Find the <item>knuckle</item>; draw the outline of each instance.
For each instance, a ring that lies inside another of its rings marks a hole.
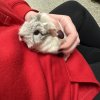
[[[79,37],[78,36],[77,41],[79,45],[80,41]]]
[[[62,20],[71,20],[70,16],[64,15],[63,14]]]
[[[66,16],[67,19],[71,20],[70,16]]]

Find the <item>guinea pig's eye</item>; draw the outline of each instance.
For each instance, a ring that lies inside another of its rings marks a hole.
[[[34,35],[38,35],[40,33],[39,30],[35,30],[37,31],[34,31]]]

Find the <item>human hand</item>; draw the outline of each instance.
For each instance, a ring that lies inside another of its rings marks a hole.
[[[27,21],[31,20],[32,16],[36,15],[37,13],[38,12],[30,11],[25,15],[25,20]]]
[[[52,20],[55,24],[57,27],[58,23],[57,21],[59,21],[62,26],[65,33],[66,33],[67,37],[66,41],[63,43],[62,44],[60,47],[60,48],[64,54],[68,57],[70,56],[70,55],[74,50],[77,46],[78,44],[79,46],[80,41],[78,33],[70,17],[69,16],[61,15],[53,14],[49,14],[49,15],[52,19]]]
[[[67,36],[67,38],[65,42],[63,43],[62,44],[60,47],[61,52],[63,52],[67,58],[70,56],[70,55],[74,50],[80,42],[79,36],[77,31],[70,17],[65,15],[50,14],[48,14],[50,17],[52,21],[56,26],[57,27],[58,27],[60,31],[59,22],[61,24],[63,29]],[[31,19],[31,17],[37,14],[38,13],[36,13],[32,11],[31,11],[27,13],[25,17],[25,18],[27,21]]]

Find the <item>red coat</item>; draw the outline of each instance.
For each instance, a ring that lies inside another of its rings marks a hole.
[[[77,49],[74,51],[66,63],[63,58],[56,56],[57,55],[45,54],[46,55],[39,53],[30,51],[25,44],[19,41],[18,38],[18,30],[20,26],[23,22],[24,20],[24,16],[31,8],[22,0],[0,0],[0,100],[93,100],[94,97],[99,93],[100,89],[100,85],[98,81],[96,79],[88,64],[83,57],[79,52]],[[6,2],[4,5],[4,1]]]

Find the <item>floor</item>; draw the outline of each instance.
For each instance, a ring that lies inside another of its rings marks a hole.
[[[42,12],[47,12],[47,13],[53,9],[57,6],[64,2],[69,1],[67,0],[26,0],[32,8],[35,8]],[[79,2],[80,2],[83,6],[87,8],[91,14],[92,14],[99,25],[100,27],[100,4],[91,2],[91,0],[75,0]]]

